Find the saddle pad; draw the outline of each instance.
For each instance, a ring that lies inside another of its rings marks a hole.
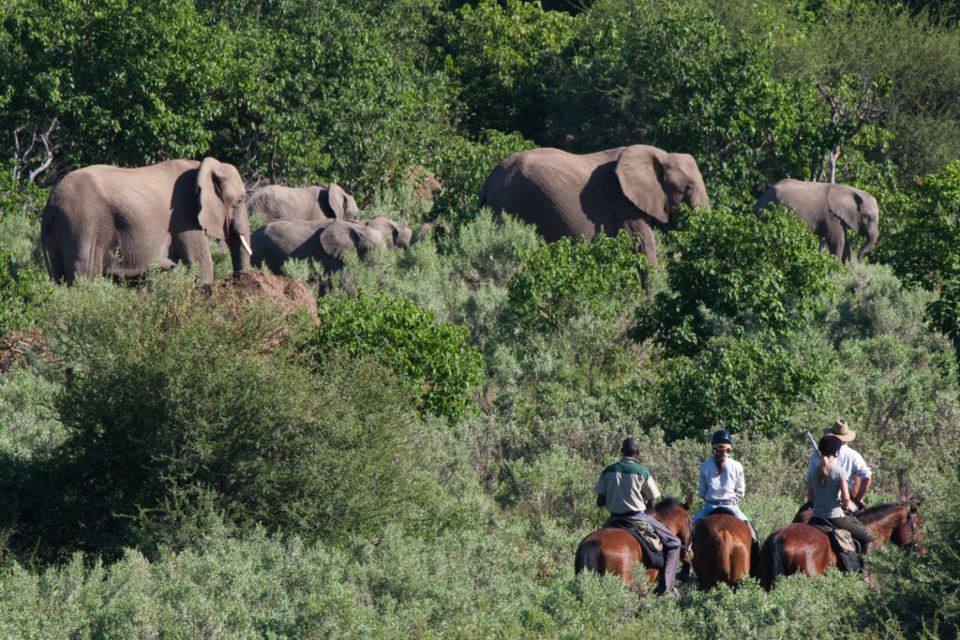
[[[830,523],[819,518],[812,518],[808,524],[822,531],[827,535],[838,562],[838,567],[841,571],[852,572],[860,571],[862,567],[859,546],[849,531],[833,527]]]
[[[665,563],[661,540],[652,525],[643,520],[628,518],[613,518],[604,525],[607,527],[624,529],[633,535],[640,545],[647,565],[654,568],[662,569]]]

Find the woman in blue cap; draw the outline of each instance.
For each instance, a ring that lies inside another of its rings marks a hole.
[[[741,464],[730,457],[733,441],[728,431],[722,429],[713,433],[711,440],[714,455],[700,465],[698,488],[698,494],[705,502],[703,507],[694,517],[694,522],[702,519],[718,508],[725,508],[738,518],[749,523],[748,519],[739,508],[738,503],[745,493],[744,471]]]

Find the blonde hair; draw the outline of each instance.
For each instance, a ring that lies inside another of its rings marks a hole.
[[[819,470],[819,482],[820,486],[825,486],[827,477],[829,473],[830,467],[830,462],[829,458],[833,456],[825,456],[821,455],[821,466]]]

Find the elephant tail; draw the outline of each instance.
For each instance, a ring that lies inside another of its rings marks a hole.
[[[59,210],[48,203],[42,212],[40,218],[40,241],[43,248],[43,254],[47,271],[51,278],[58,282],[63,281],[65,274],[64,261],[61,248],[56,239],[53,228],[57,214]]]

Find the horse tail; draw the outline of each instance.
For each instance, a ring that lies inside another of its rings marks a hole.
[[[605,567],[601,550],[600,543],[596,540],[584,540],[578,546],[575,558],[575,574],[579,574],[584,570],[597,573],[601,575],[605,573]]]
[[[769,540],[769,544],[764,547],[765,562],[763,563],[764,567],[764,588],[768,591],[772,589],[778,576],[785,574],[784,561],[784,541],[779,531],[773,534]]]

